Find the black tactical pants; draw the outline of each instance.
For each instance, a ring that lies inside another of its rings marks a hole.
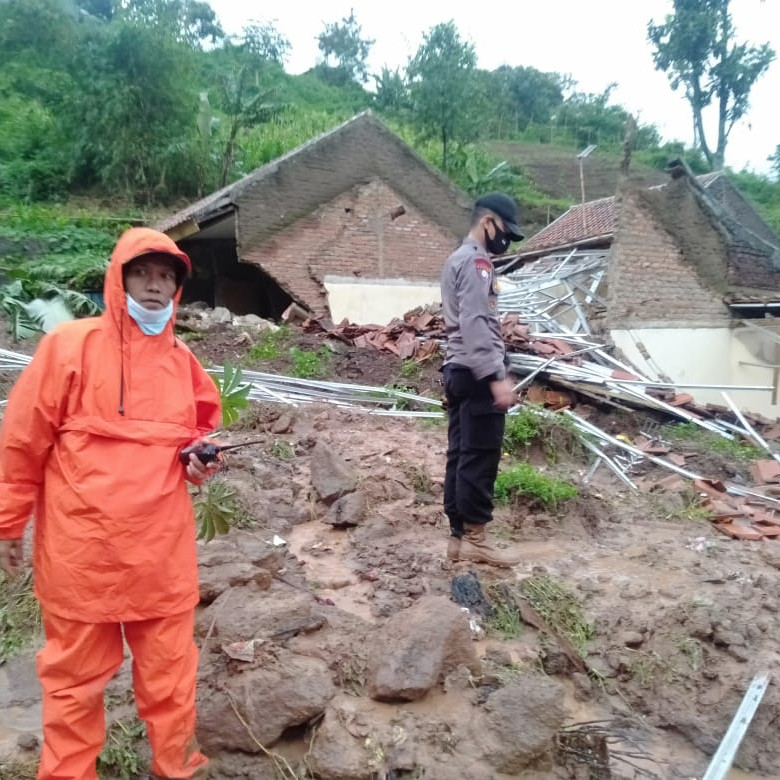
[[[495,408],[489,380],[476,380],[468,368],[453,363],[443,367],[444,386],[448,407],[448,446],[444,488],[444,510],[449,519],[452,535],[458,537],[462,536],[465,524],[484,524],[492,519],[494,484],[500,460],[505,423],[505,413]]]

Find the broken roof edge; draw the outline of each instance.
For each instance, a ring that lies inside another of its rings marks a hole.
[[[450,190],[456,203],[464,208],[471,209],[474,202],[469,195],[455,186],[449,178],[421,156],[395,132],[375,115],[371,109],[366,109],[332,128],[320,133],[301,144],[259,167],[235,181],[199,200],[156,225],[156,229],[166,233],[185,221],[192,220],[199,222],[208,218],[212,211],[231,205],[235,206],[238,198],[248,190],[268,177],[286,163],[326,140],[333,140],[360,123],[370,123],[397,146],[401,152],[410,156],[442,185]],[[414,204],[419,208],[421,204]]]
[[[540,247],[526,251],[519,252],[512,256],[508,256],[506,260],[510,260],[516,257],[524,261],[532,261],[545,256],[563,252],[567,250],[574,249],[588,248],[592,245],[601,243],[610,242],[614,239],[615,231],[572,241],[546,246]]]
[[[751,248],[764,252],[770,251],[771,256],[770,260],[776,265],[776,270],[780,270],[780,245],[768,241],[743,225],[707,191],[716,180],[722,179],[737,196],[752,209],[756,216],[771,230],[770,226],[765,222],[756,208],[744,196],[721,170],[700,176],[695,175],[684,160],[677,159],[670,162],[667,168],[672,174],[673,179],[684,175],[689,185],[699,201],[709,213],[708,215],[718,229],[720,229],[727,241],[733,239],[746,241]],[[681,171],[676,176],[674,171]]]

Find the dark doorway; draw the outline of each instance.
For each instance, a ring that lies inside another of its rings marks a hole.
[[[274,279],[256,265],[238,262],[235,239],[202,239],[181,240],[180,246],[191,258],[193,265],[193,273],[184,286],[182,303],[202,301],[212,307],[223,306],[235,314],[255,314],[266,319],[279,320],[285,309],[292,303],[292,299]]]

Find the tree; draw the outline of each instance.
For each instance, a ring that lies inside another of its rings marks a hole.
[[[209,40],[213,43],[224,38],[224,33],[211,6],[203,0],[121,0],[116,14],[143,26],[158,28],[162,34],[168,35],[191,46],[196,46],[205,41]]]
[[[475,84],[476,57],[473,45],[462,40],[453,21],[434,26],[424,36],[424,41],[409,62],[407,70],[410,86],[410,98],[415,118],[427,136],[441,140],[443,170],[448,171],[450,145],[455,141],[468,141],[476,135],[478,121]]]
[[[563,129],[566,135],[573,138],[579,148],[594,143],[600,146],[615,147],[621,143],[624,137],[626,124],[630,116],[622,107],[610,103],[611,94],[616,85],[612,83],[601,93],[594,94],[574,92],[561,104],[554,117],[558,127]],[[656,128],[651,125],[641,125],[637,129],[633,148],[642,149],[657,145],[661,140]]]
[[[222,187],[226,185],[234,164],[236,144],[239,132],[246,127],[269,121],[281,110],[280,106],[267,102],[273,91],[256,91],[251,88],[248,67],[242,66],[237,74],[230,74],[223,77],[222,86],[225,112],[228,114],[229,124],[228,132],[223,153],[219,186]]]
[[[353,80],[364,84],[368,77],[366,62],[374,40],[361,37],[362,30],[351,9],[349,17],[342,18],[341,22],[327,23],[318,37],[318,44],[322,57],[320,72],[330,82],[341,86]]]
[[[756,81],[767,69],[776,55],[768,43],[755,47],[736,42],[734,28],[729,10],[730,0],[674,0],[674,12],[661,24],[648,23],[648,38],[654,48],[653,56],[656,69],[666,72],[673,90],[684,89],[686,98],[691,105],[694,127],[694,145],[700,147],[714,171],[723,169],[728,138],[733,127],[745,114],[749,105],[749,94]],[[717,140],[714,150],[706,138],[702,112],[713,103],[717,113]]]
[[[406,83],[399,69],[391,70],[385,65],[380,74],[373,76],[375,84],[374,106],[380,111],[390,114],[399,114],[408,106],[408,92]]]
[[[243,28],[239,44],[244,47],[245,51],[264,62],[271,61],[283,66],[291,48],[289,40],[283,36],[272,22],[262,23],[253,22]]]
[[[767,157],[768,161],[772,163],[772,170],[780,183],[780,145],[778,145],[775,150],[773,155]]]
[[[493,76],[502,95],[503,124],[511,125],[516,132],[525,130],[532,123],[547,123],[555,111],[563,102],[565,89],[570,86],[566,78],[557,73],[548,73],[539,71],[531,67],[517,67],[501,66],[493,72]],[[499,135],[503,128],[499,127]]]
[[[62,107],[61,118],[70,141],[75,183],[86,187],[98,181],[108,191],[119,192],[149,203],[167,198],[174,192],[181,194],[198,190],[192,159],[198,146],[196,119],[197,98],[192,83],[193,50],[164,33],[163,28],[143,26],[122,20],[116,20],[104,28],[96,28],[86,36],[74,54],[72,66],[73,98]]]

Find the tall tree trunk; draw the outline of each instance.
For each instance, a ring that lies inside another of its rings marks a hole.
[[[443,170],[448,174],[448,141],[446,128],[442,127],[442,162]]]
[[[234,158],[235,142],[240,125],[238,121],[234,121],[231,127],[231,131],[229,136],[223,156],[222,167],[219,186],[221,188],[225,186],[227,182]]]
[[[703,99],[701,93],[701,88],[697,79],[693,86],[693,93],[690,101],[692,108],[694,117],[694,121],[698,136],[699,141],[699,145],[707,160],[710,166],[714,168],[714,156],[707,143],[706,136],[704,130],[702,114],[703,106]]]

